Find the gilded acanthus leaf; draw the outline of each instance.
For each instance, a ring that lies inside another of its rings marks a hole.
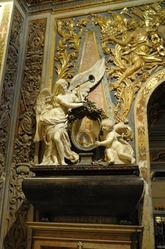
[[[67,78],[71,78],[73,74],[73,70],[74,66],[70,61],[71,61],[70,58],[71,57],[66,50],[65,51],[60,53],[56,55],[55,60],[59,62],[58,63],[60,62],[60,64],[56,64],[55,66],[57,74],[58,75],[57,80],[62,78],[67,79]],[[70,69],[71,68],[73,69]]]

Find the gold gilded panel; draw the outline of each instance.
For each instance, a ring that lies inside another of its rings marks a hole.
[[[105,94],[113,97],[112,105],[110,102],[106,105],[111,105],[113,113],[114,119],[116,123],[121,122],[128,123],[137,93],[145,83],[152,75],[161,70],[164,66],[165,51],[164,46],[164,37],[161,31],[165,28],[164,11],[164,5],[162,4],[155,3],[145,7],[145,6],[125,8],[117,11],[110,11],[98,14],[85,15],[79,17],[62,19],[56,20],[57,35],[56,36],[55,61],[54,65],[55,69],[54,75],[58,74],[53,78],[57,79],[64,78],[69,81],[74,75],[78,61],[78,56],[82,50],[82,57],[84,52],[81,44],[83,32],[91,25],[97,30],[97,34],[99,37],[103,56],[106,60],[106,76],[108,84]],[[141,102],[151,88],[152,89],[155,79],[154,79],[144,87],[143,96]],[[139,112],[142,107],[139,101],[138,106]],[[138,115],[139,120],[143,119],[143,115]],[[91,51],[86,56],[87,57],[91,56]],[[161,80],[161,74],[156,76]]]

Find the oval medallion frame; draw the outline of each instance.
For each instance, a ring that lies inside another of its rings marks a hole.
[[[90,151],[96,148],[94,141],[98,140],[99,139],[100,131],[100,122],[107,117],[102,109],[98,109],[94,103],[88,100],[87,100],[83,107],[77,108],[72,110],[69,115],[68,120],[68,127],[70,134],[71,140],[73,144],[78,150],[83,151]],[[84,123],[88,123],[88,131],[87,134],[84,129],[87,124]]]

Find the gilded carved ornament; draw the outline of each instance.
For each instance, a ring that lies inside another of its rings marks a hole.
[[[29,165],[24,163],[18,164],[17,157],[22,147],[22,143],[19,148],[15,149],[15,155],[7,155],[9,144],[9,137],[11,129],[11,114],[13,105],[14,93],[15,89],[18,70],[19,55],[20,47],[20,38],[22,30],[23,23],[23,19],[20,13],[16,7],[15,7],[13,16],[13,20],[11,28],[10,36],[9,45],[6,64],[6,69],[4,77],[3,87],[1,99],[1,103],[0,112],[1,116],[0,121],[0,148],[1,152],[0,157],[0,197],[5,199],[7,194],[7,198],[8,203],[7,207],[5,211],[5,217],[3,221],[5,221],[5,231],[8,233],[4,239],[4,244],[5,248],[20,248],[25,247],[26,241],[26,227],[25,223],[28,212],[29,204],[26,200],[21,187],[23,178],[31,176]],[[5,197],[1,195],[1,191],[3,194],[3,187],[6,187],[5,180],[6,182],[9,178],[8,195],[5,191]],[[8,165],[6,162],[11,160],[9,159],[13,160],[11,164]],[[5,175],[7,171],[9,174]],[[24,151],[25,149],[25,143],[24,145]],[[23,160],[26,158],[22,158],[22,162]],[[7,15],[6,20],[7,22]]]
[[[43,6],[45,5],[48,9],[53,7],[53,10],[57,12],[58,11],[62,10],[62,11],[70,9],[79,9],[85,7],[91,7],[92,5],[97,6],[101,5],[99,4],[115,3],[119,1],[120,3],[120,0],[77,0],[79,1],[75,0],[24,0],[24,1],[29,8],[29,10],[33,9],[33,6],[39,5],[37,7]]]
[[[135,97],[142,85],[150,76],[164,67],[164,58],[165,54],[164,43],[164,36],[162,33],[164,26],[164,13],[165,11],[161,5],[156,3],[150,5],[137,7],[125,8],[119,12],[115,12],[109,11],[103,14],[94,14],[81,18],[70,19],[57,21],[58,38],[58,42],[55,59],[56,61],[55,66],[58,79],[62,77],[69,80],[73,75],[73,74],[77,60],[77,55],[80,48],[81,35],[84,28],[88,26],[91,23],[99,28],[102,48],[106,61],[106,72],[109,85],[110,94],[114,93],[114,98],[113,109],[115,121],[118,122],[122,121],[127,124],[128,118]]]
[[[30,170],[30,163],[33,163],[34,157],[34,148],[33,137],[35,126],[34,106],[41,84],[41,79],[45,33],[46,27],[46,19],[42,19],[40,20],[30,21],[28,33],[24,72],[20,92],[20,103],[18,115],[17,131],[17,135],[15,139],[15,144],[13,158],[13,162],[10,168],[9,205],[6,217],[8,227],[7,235],[4,241],[5,248],[13,248],[18,249],[26,247],[27,239],[26,222],[30,205],[26,199],[22,191],[22,180],[27,177],[32,177],[32,173]],[[17,32],[22,30],[23,20],[16,8],[13,22],[10,45],[12,48],[13,43],[12,42],[15,38],[15,44],[18,45],[15,50],[9,48],[9,53],[7,63],[8,69],[10,62],[10,58],[18,58],[14,61],[19,61],[19,44],[21,32]],[[9,77],[11,70],[7,71],[5,77],[5,85],[4,89],[12,88],[15,83],[13,79],[16,79],[17,67],[17,63],[10,65],[15,65],[13,77]],[[10,100],[4,99],[4,103]],[[11,82],[6,79],[11,78]],[[11,53],[15,51],[18,53]]]
[[[145,126],[144,122],[146,122],[145,119],[146,115],[145,115],[148,97],[151,93],[153,88],[160,82],[162,82],[165,77],[165,72],[164,70],[160,70],[162,71],[159,71],[152,77],[146,83],[139,96],[139,99],[137,103],[137,114],[136,118],[138,126],[138,140],[139,156],[139,160],[146,160],[147,155],[146,146],[146,131],[144,127]]]
[[[19,175],[13,175],[17,178],[18,176],[18,181],[20,180],[20,182],[17,182],[20,186],[12,185],[10,190],[13,191],[18,191],[18,196],[15,192],[15,196],[11,196],[14,198],[8,200],[12,203],[12,204],[10,208],[11,215],[10,216],[7,220],[7,222],[6,222],[10,228],[5,238],[4,239],[4,244],[5,248],[19,249],[24,248],[26,247],[27,241],[27,231],[26,222],[30,205],[23,193],[21,187],[20,189],[18,188],[22,185],[22,181],[25,177],[24,172],[22,172],[22,179],[20,179],[19,180]],[[27,175],[28,178],[31,175]],[[17,211],[16,213],[16,209],[17,207]]]
[[[0,170],[1,184],[3,183],[3,178],[5,175],[5,168],[6,154],[8,146],[9,134],[11,118],[11,113],[13,101],[13,97],[14,87],[16,83],[17,70],[19,53],[19,48],[20,46],[18,33],[15,32],[16,30],[21,32],[21,25],[23,20],[18,10],[15,7],[15,13],[11,30],[11,33],[7,58],[7,64],[5,73],[1,98],[0,107],[0,148],[1,154],[0,158],[1,162]],[[9,14],[10,9],[10,5],[6,5],[4,8],[4,14],[2,18],[2,22],[1,25],[7,25]],[[1,186],[0,189],[1,191]]]
[[[57,63],[55,63],[55,67],[58,77],[57,75],[57,80],[61,78],[69,79],[73,77],[75,68],[76,61],[78,54],[79,51],[83,27],[86,27],[89,23],[88,17],[86,17],[79,20],[78,20],[77,24],[76,24],[74,19],[61,21],[62,20],[57,20],[57,30],[60,37],[57,47],[57,51],[56,53],[55,60]],[[75,32],[75,28],[76,30],[78,32]],[[60,63],[59,65],[58,63],[59,61]]]
[[[153,88],[160,82],[165,78],[165,74],[164,70],[160,70],[162,71],[156,73],[150,80],[148,80],[146,84],[142,90],[142,92],[140,94],[139,100],[137,104],[137,118],[138,122],[143,123],[144,121],[145,113],[146,109],[145,106],[147,103],[146,104],[147,98]]]
[[[33,162],[33,152],[34,150],[33,135],[35,131],[35,115],[34,108],[36,100],[41,84],[41,80],[43,57],[44,41],[45,37],[46,23],[46,19],[40,19],[42,20],[33,21],[29,22],[29,29],[27,43],[27,52],[25,62],[24,74],[23,76],[21,90],[21,96],[18,127],[18,132],[17,137],[15,141],[15,153],[14,158],[16,163],[25,163],[23,162],[29,163]]]

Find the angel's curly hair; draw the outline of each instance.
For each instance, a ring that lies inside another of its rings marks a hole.
[[[55,97],[56,96],[62,92],[62,84],[65,84],[63,83],[67,84],[68,87],[68,82],[64,79],[59,79],[55,84],[53,94],[54,92]]]

